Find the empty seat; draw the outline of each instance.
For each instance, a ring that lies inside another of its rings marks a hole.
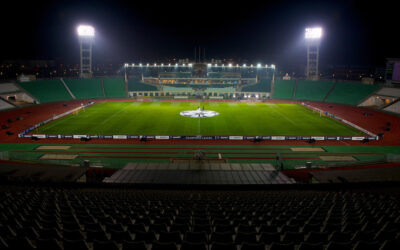
[[[243,243],[241,246],[240,250],[265,250],[265,247],[266,245],[262,243]]]
[[[72,240],[64,239],[63,242],[63,246],[64,250],[88,250],[89,248],[87,244],[84,240]]]
[[[120,243],[125,240],[127,241],[131,241],[132,239],[132,237],[129,231],[125,231],[111,230],[110,234],[111,236],[111,240],[116,241],[118,243]]]
[[[146,231],[145,226],[143,223],[138,223],[140,224],[128,224],[127,229],[129,231],[132,233],[134,233],[136,231],[140,231],[144,232]]]
[[[182,241],[180,233],[177,231],[173,231],[175,232],[160,232],[159,239],[158,241],[163,243],[167,243],[172,242],[178,244],[180,244]]]
[[[187,232],[185,235],[184,240],[191,243],[207,243],[208,241],[207,236],[205,232]]]
[[[279,243],[273,242],[271,245],[270,250],[294,250],[294,244],[292,243],[286,243],[288,244],[283,243]]]
[[[229,233],[221,233],[216,232],[212,233],[210,238],[210,242],[229,243],[233,242],[232,234],[228,232]]]
[[[123,241],[122,246],[122,250],[147,250],[146,246],[144,241],[134,241],[136,242],[130,241]]]
[[[328,238],[329,236],[327,232],[310,232],[306,238],[306,242],[309,243],[321,243],[326,244],[328,242]]]
[[[362,250],[366,249],[371,250],[379,250],[381,246],[381,244],[377,241],[371,242],[370,240],[369,242],[363,241],[358,241],[355,245],[353,249],[354,250]]]
[[[150,249],[155,250],[177,250],[177,246],[176,244],[171,242],[169,243],[165,243],[157,242],[158,241],[154,242],[153,241],[152,248]]]
[[[324,249],[324,245],[321,243],[312,243],[302,242],[299,247],[299,250],[322,250]]]
[[[156,233],[159,233],[164,231],[164,232],[168,231],[167,226],[166,224],[150,224],[149,227],[149,231],[152,231]]]
[[[143,241],[147,243],[147,244],[151,244],[152,242],[156,240],[156,238],[155,233],[151,231],[147,232],[145,232],[137,231],[136,233],[135,231],[135,236],[134,240],[137,241]]]
[[[93,242],[95,240],[105,241],[109,239],[108,238],[106,234],[103,230],[87,230],[86,233],[86,240],[89,242]]]
[[[255,233],[256,231],[255,227],[253,226],[240,224],[238,227],[237,231],[239,232],[250,233]]]
[[[206,243],[202,242],[204,243],[195,243],[184,241],[183,240],[180,250],[207,250],[207,246]]]
[[[211,250],[237,250],[237,248],[235,244],[233,243],[220,243],[216,242],[211,245]]]
[[[326,250],[352,250],[352,244],[349,242],[339,242],[331,241],[327,246]]]
[[[236,236],[235,241],[236,244],[248,243],[252,243],[253,244],[257,243],[257,236],[255,232],[251,233],[238,232]]]
[[[63,230],[62,234],[63,238],[63,239],[72,240],[82,240],[84,239],[84,235],[82,234],[80,230]]]
[[[36,242],[36,249],[41,250],[62,250],[62,248],[58,241],[55,239],[37,239]]]
[[[262,243],[267,244],[269,245],[273,243],[271,242],[280,242],[280,233],[274,233],[262,232],[260,236],[259,242],[264,242]]]
[[[104,241],[94,240],[93,245],[93,250],[120,250],[114,241]]]
[[[335,231],[337,232],[332,233],[331,237],[328,239],[331,241],[347,243],[345,242],[351,242],[352,240],[353,234],[349,232],[339,232]]]
[[[287,243],[295,243],[293,244],[297,245],[304,241],[304,234],[301,232],[286,232],[283,237],[282,242]]]

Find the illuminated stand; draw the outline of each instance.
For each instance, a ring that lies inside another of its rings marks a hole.
[[[319,78],[319,73],[318,69],[319,65],[319,48],[322,35],[322,28],[318,27],[313,27],[315,28],[306,28],[305,31],[305,36],[307,47],[307,69],[306,73],[307,79],[318,80]]]
[[[80,77],[85,78],[90,78],[92,75],[92,45],[94,40],[95,30],[92,26],[86,25],[80,25],[77,29],[80,45]]]

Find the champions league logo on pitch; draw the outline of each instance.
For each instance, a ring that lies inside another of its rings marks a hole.
[[[193,110],[185,111],[180,112],[180,115],[183,116],[193,118],[202,118],[213,117],[219,115],[219,113],[214,111],[207,110],[201,109],[199,106],[197,110]]]

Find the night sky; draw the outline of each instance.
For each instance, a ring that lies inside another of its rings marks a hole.
[[[0,60],[15,59],[54,59],[66,63],[78,63],[78,42],[76,34],[76,26],[80,23],[92,24],[96,29],[96,38],[94,52],[94,63],[151,62],[175,58],[193,58],[195,45],[206,49],[206,58],[231,58],[235,60],[247,59],[249,63],[274,63],[282,67],[305,62],[304,27],[318,25],[324,27],[324,35],[321,47],[321,66],[339,65],[384,66],[386,57],[400,57],[399,40],[395,36],[399,29],[399,21],[395,19],[398,11],[392,2],[378,1],[371,3],[364,1],[337,1],[333,0],[321,1],[264,1],[260,3],[249,1],[244,1],[225,3],[214,1],[185,1],[181,3],[170,1],[159,2],[150,0],[132,1],[82,1],[70,0],[68,1],[32,1],[22,4],[19,0],[2,7],[0,18],[2,25]]]

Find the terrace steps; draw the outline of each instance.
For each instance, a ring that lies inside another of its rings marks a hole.
[[[67,85],[63,79],[64,78],[60,78],[60,80],[66,89],[73,99],[77,99],[76,98]]]
[[[325,102],[328,97],[332,92],[335,88],[338,82],[339,81],[335,81],[335,82],[332,86],[330,90],[328,92],[323,99],[323,102]]]

